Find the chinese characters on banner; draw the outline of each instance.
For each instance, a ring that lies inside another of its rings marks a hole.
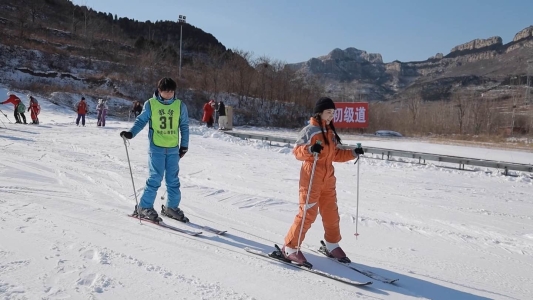
[[[368,103],[364,102],[336,102],[335,105],[336,108],[333,122],[334,122],[336,128],[368,128]]]

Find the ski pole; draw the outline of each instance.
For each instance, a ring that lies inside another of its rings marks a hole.
[[[356,240],[359,235],[358,230],[358,216],[359,198],[359,187],[360,169],[360,164],[357,164],[357,181],[356,206],[356,234],[355,232]],[[362,148],[361,145],[361,143],[357,143],[357,148]],[[359,160],[360,156],[358,154],[358,156],[355,162],[356,164]]]
[[[131,165],[128,150],[127,143],[127,139],[124,137],[122,137],[124,141],[124,145],[125,145],[128,163],[131,177],[133,188],[136,203],[137,215],[138,213],[140,224],[141,222],[141,217],[139,205],[137,197],[136,190],[133,177]]]
[[[310,177],[308,192],[305,203],[303,212],[302,221],[298,237],[298,242],[297,253],[298,253],[300,246],[301,235],[302,233],[303,227],[305,220],[307,209],[310,197],[314,175],[318,158],[318,153],[313,153],[314,158],[312,170]],[[321,142],[317,140],[317,144],[321,144]]]
[[[0,111],[4,116],[5,116],[9,123],[12,123],[9,119],[7,115],[1,110]]]

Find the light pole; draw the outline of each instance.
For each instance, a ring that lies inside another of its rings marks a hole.
[[[179,15],[179,17],[178,21],[180,24],[180,43],[179,62],[179,76],[181,79],[182,61],[182,29],[183,23],[186,23],[186,16],[184,15]]]

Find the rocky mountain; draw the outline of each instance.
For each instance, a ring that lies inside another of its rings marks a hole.
[[[425,100],[435,100],[448,99],[453,93],[468,89],[474,89],[488,95],[501,95],[501,89],[507,89],[512,77],[518,77],[517,83],[524,85],[527,81],[527,61],[533,59],[533,25],[517,33],[511,42],[503,44],[501,37],[496,36],[485,39],[478,39],[453,47],[447,55],[439,53],[423,61],[404,62],[396,61],[384,63],[380,54],[376,53],[369,53],[355,48],[335,49],[325,56],[314,58],[302,63],[290,64],[291,68],[296,69],[302,76],[313,75],[318,75],[326,87],[326,91],[344,100],[382,100],[402,98],[408,95],[418,95]]]

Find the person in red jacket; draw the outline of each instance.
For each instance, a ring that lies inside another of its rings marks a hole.
[[[18,97],[12,92],[8,92],[7,95],[9,96],[8,99],[0,103],[1,104],[5,104],[12,103],[14,106],[14,115],[16,123],[22,123],[21,121],[21,117],[22,117],[23,123],[27,124],[25,114],[24,116],[25,107],[22,103],[19,97]],[[21,113],[19,109],[19,108],[23,108]]]
[[[30,101],[29,104],[28,111],[30,111],[31,112],[32,124],[39,124],[39,121],[38,116],[40,112],[40,106],[38,103],[37,99],[35,98],[30,94],[28,94],[28,97]]]
[[[78,116],[76,120],[76,125],[79,126],[80,118],[82,121],[82,126],[85,126],[85,116],[88,110],[87,104],[84,97],[82,97],[80,102],[78,102],[77,106],[77,110]]]
[[[214,104],[215,106],[214,100],[210,100],[208,103],[204,104],[203,109],[204,112],[202,120],[204,122],[206,122],[208,128],[213,127],[214,121],[213,114],[215,109],[214,108]]]

